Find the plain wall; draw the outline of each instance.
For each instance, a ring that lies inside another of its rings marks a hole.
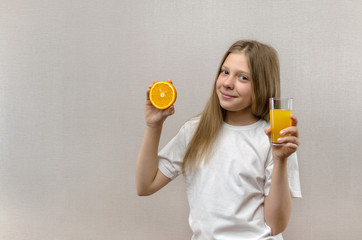
[[[155,195],[148,197],[137,197],[135,187],[135,164],[144,129],[144,105],[146,88],[154,80],[172,79],[178,91],[175,115],[169,118],[165,124],[161,142],[161,147],[174,136],[184,122],[201,111],[210,93],[219,62],[223,54],[233,42],[239,39],[256,39],[276,47],[280,57],[283,95],[295,97],[295,113],[298,117],[302,143],[298,151],[303,198],[294,200],[293,214],[288,228],[284,234],[285,239],[312,240],[361,239],[362,161],[361,131],[362,109],[362,2],[341,0],[269,1],[254,0],[192,1],[168,0],[160,1],[108,0],[71,1],[51,0],[0,0],[0,240],[95,239],[151,239],[190,239],[191,233],[188,226],[188,209],[183,178],[179,177]]]

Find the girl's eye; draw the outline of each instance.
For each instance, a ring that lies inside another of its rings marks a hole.
[[[241,79],[239,80],[244,80],[244,81],[249,79],[247,78],[249,77],[247,77],[243,75],[242,74],[239,78]]]
[[[228,75],[230,73],[226,70],[221,70],[220,74],[221,73],[223,75]]]

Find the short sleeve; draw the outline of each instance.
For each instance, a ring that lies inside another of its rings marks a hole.
[[[187,145],[186,140],[186,130],[187,126],[185,124],[173,139],[162,148],[158,155],[159,164],[158,167],[161,172],[167,177],[171,179],[175,178],[182,173],[182,164],[183,160],[186,150]]]
[[[299,172],[299,168],[298,164],[297,155],[298,154],[294,153],[288,158],[287,163],[288,179],[291,196],[295,198],[300,198],[302,197],[301,190]],[[273,163],[272,155],[270,149],[268,156],[265,171],[265,176],[264,195],[266,196],[269,194],[271,182],[272,181]]]

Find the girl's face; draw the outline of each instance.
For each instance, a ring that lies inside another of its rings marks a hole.
[[[231,113],[236,114],[243,114],[245,113],[252,116],[251,108],[252,98],[251,77],[247,59],[244,53],[240,52],[241,53],[230,53],[224,62],[222,66],[221,71],[218,78],[216,82],[216,89],[220,104],[223,109],[227,110],[227,114]]]

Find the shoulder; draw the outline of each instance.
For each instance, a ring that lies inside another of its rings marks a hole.
[[[266,120],[262,119],[260,119],[255,125],[255,130],[264,137],[268,137],[267,136],[265,133],[265,129],[269,127],[270,127],[270,122]]]
[[[184,124],[182,127],[184,130],[184,131],[189,132],[194,132],[198,126],[200,121],[200,116],[198,116],[200,115],[196,116],[190,119],[186,122]]]
[[[270,126],[270,121],[268,121],[263,119],[258,120],[261,122],[260,125],[261,128],[265,128]]]
[[[200,117],[196,116],[188,120],[182,125],[177,134],[175,137],[175,138],[182,139],[188,143],[191,139],[193,135],[197,128],[200,121]]]
[[[188,120],[185,124],[194,125],[198,125],[200,121],[201,117],[201,115],[196,115],[198,116],[195,116]]]

